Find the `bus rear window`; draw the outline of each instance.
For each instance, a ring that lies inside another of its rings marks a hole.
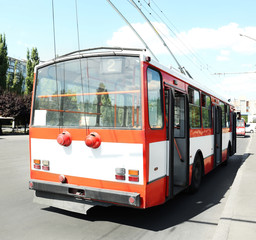
[[[35,89],[35,93],[32,125],[37,126],[57,127],[60,126],[67,127],[120,128],[141,129],[141,102],[140,63],[138,57],[115,56],[106,56],[102,57],[95,57],[71,60],[50,65],[38,69]]]

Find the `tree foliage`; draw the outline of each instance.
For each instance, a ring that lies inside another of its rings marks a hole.
[[[22,75],[21,68],[20,70],[18,66],[18,62],[17,59],[14,66],[14,70],[13,72],[9,72],[7,76],[6,83],[6,90],[12,92],[19,94],[23,94],[23,88],[24,76]]]
[[[0,91],[6,89],[6,75],[8,67],[8,60],[7,53],[8,55],[6,40],[5,35],[0,34]]]
[[[25,126],[25,129],[27,124],[29,124],[30,117],[31,99],[31,95],[18,95],[17,93],[4,91],[1,95],[0,93],[0,115],[4,117],[14,117],[15,119],[16,124],[21,124]],[[1,128],[1,123],[0,122],[0,126]],[[1,133],[1,129],[0,130],[0,135]]]
[[[28,94],[32,92],[33,88],[34,70],[35,66],[40,63],[38,62],[40,61],[38,52],[37,48],[32,48],[31,53],[31,55],[29,49],[27,51],[27,59],[26,74],[27,76],[25,80],[26,89],[26,93]]]

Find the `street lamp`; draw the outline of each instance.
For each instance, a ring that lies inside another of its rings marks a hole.
[[[256,39],[253,38],[246,35],[240,34],[240,36],[243,36],[255,41],[256,41]]]

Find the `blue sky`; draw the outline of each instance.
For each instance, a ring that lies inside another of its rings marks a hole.
[[[240,73],[256,71],[256,41],[238,35],[242,34],[256,39],[256,19],[255,14],[256,0],[217,0],[213,1],[197,0],[139,0],[133,0],[138,4],[167,42],[168,46],[173,52],[181,65],[186,67],[191,74],[196,80],[228,98],[237,98],[242,95],[252,99],[256,99],[256,74],[237,74],[213,75],[217,73]],[[52,59],[54,55],[52,12],[52,0],[0,0],[1,11],[0,18],[0,32],[6,35],[9,56],[25,60],[27,48],[38,47],[40,59],[45,60]],[[143,46],[126,24],[105,0],[77,0],[80,49],[102,46],[143,47]],[[54,7],[56,38],[56,48],[58,56],[78,49],[77,27],[76,20],[75,0],[54,0]],[[145,21],[132,5],[126,0],[111,0],[115,4],[138,31],[158,58],[164,65],[177,67],[166,50],[152,32]],[[150,7],[146,4],[150,2]]]

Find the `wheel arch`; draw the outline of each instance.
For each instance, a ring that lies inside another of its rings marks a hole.
[[[198,149],[195,155],[193,163],[193,170],[194,168],[194,164],[197,157],[199,157],[200,160],[202,165],[202,175],[205,175],[205,170],[204,161],[203,154],[201,150],[202,149]]]

